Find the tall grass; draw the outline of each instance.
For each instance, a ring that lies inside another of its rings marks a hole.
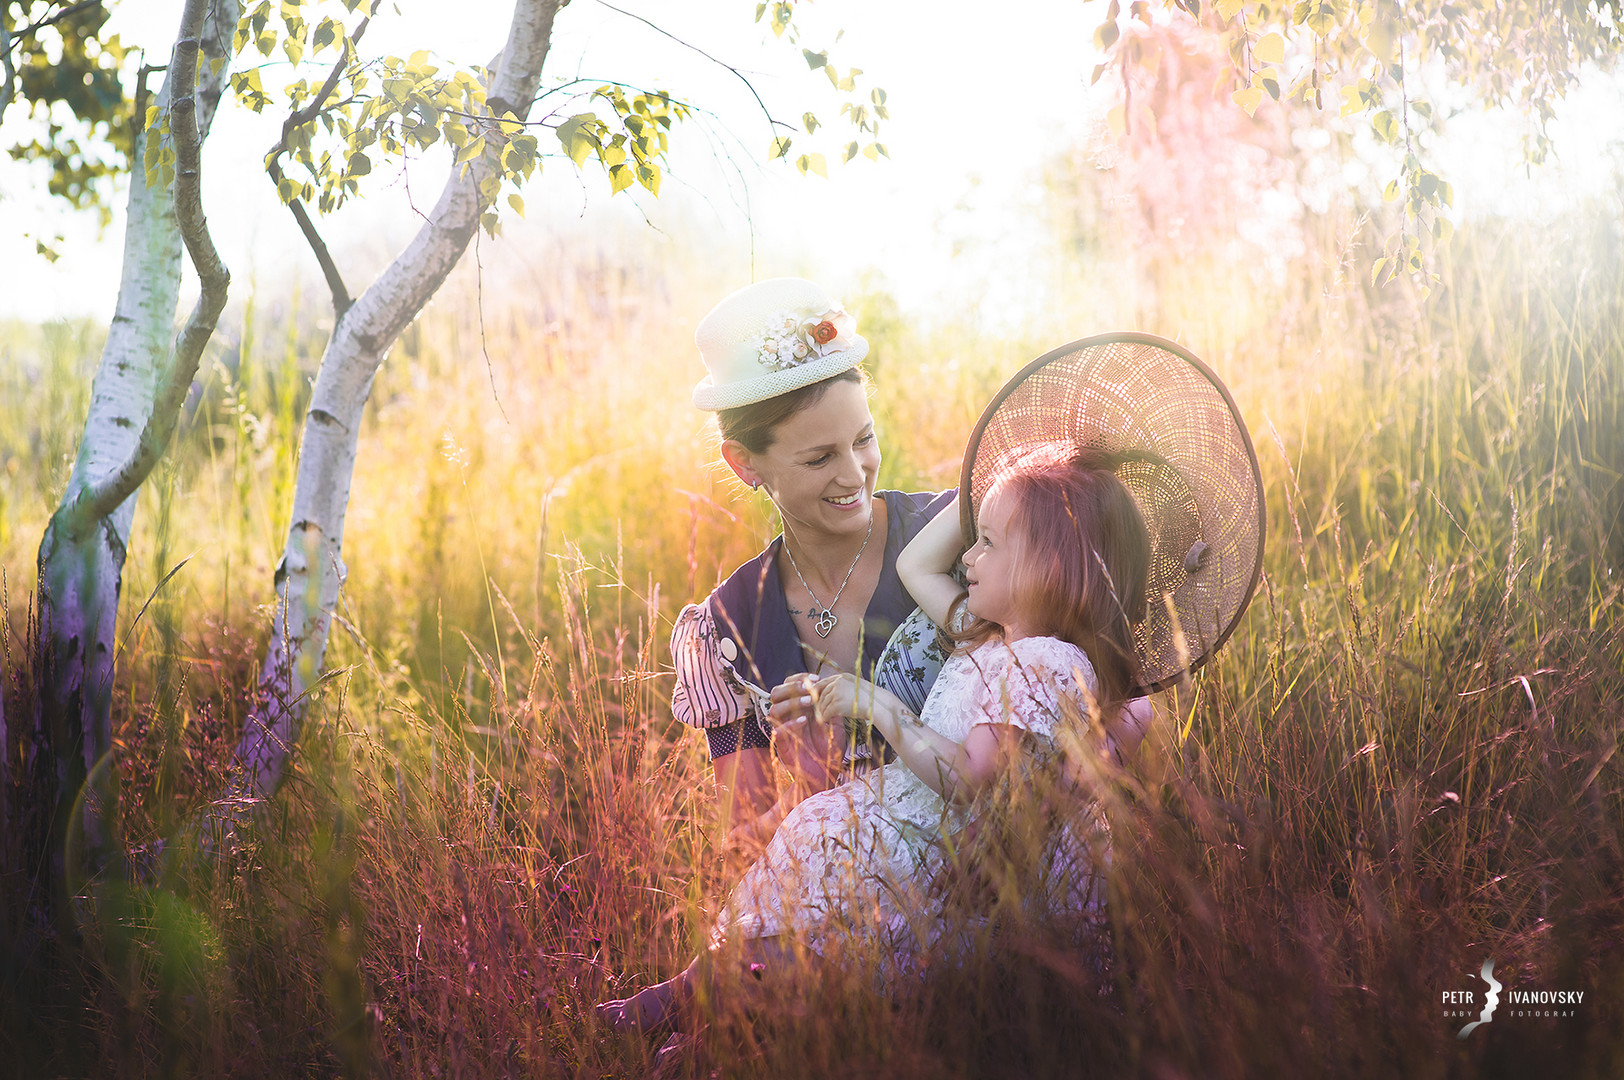
[[[1233,386],[1257,440],[1271,518],[1265,577],[1252,610],[1219,659],[1167,706],[1140,767],[1105,794],[1114,850],[1102,961],[1064,919],[1026,911],[1006,888],[971,923],[968,953],[886,998],[863,976],[829,967],[745,1012],[739,996],[706,1003],[706,1034],[665,1071],[675,1075],[1460,1075],[1475,1071],[1614,1076],[1624,1064],[1624,788],[1616,749],[1624,692],[1620,589],[1624,566],[1624,275],[1617,226],[1583,216],[1546,226],[1487,225],[1459,237],[1447,284],[1424,304],[1402,288],[1367,291],[1347,231],[1321,240],[1329,259],[1246,295],[1187,281],[1154,310],[1120,304],[1142,328],[1179,334]],[[654,1044],[603,1031],[590,1004],[669,974],[701,945],[726,886],[702,741],[671,723],[665,641],[674,612],[759,548],[772,523],[716,470],[704,423],[685,404],[696,371],[684,330],[723,287],[661,262],[578,261],[536,282],[522,303],[454,285],[397,346],[373,390],[344,547],[350,573],[328,660],[339,673],[315,699],[293,776],[236,859],[202,871],[173,858],[151,881],[87,885],[72,994],[52,996],[15,965],[7,971],[7,1031],[21,1072],[635,1076],[654,1068]],[[144,493],[128,573],[117,717],[126,840],[146,845],[213,796],[250,693],[284,522],[304,396],[326,327],[306,300],[246,307],[189,409],[179,453]],[[1074,310],[1012,342],[956,326],[912,327],[878,294],[860,302],[891,486],[951,485],[963,436],[991,391],[1021,362],[1088,323]],[[4,680],[12,711],[27,677],[23,616],[36,540],[65,473],[97,344],[89,328],[6,328],[0,535],[12,608]],[[1461,1043],[1440,993],[1481,987],[1474,974],[1488,956],[1506,987],[1587,990],[1576,1018],[1499,1017]]]

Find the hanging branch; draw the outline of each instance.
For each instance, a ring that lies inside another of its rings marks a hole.
[[[305,107],[290,114],[283,123],[280,138],[266,156],[267,172],[279,189],[284,176],[278,159],[289,150],[289,140],[294,132],[320,115],[354,56],[354,47],[364,35],[370,21],[370,15],[359,23],[355,32],[346,41],[343,52],[319,90]],[[287,204],[318,263],[331,293],[336,318],[342,318],[353,302],[336,264],[300,198],[288,199]]]

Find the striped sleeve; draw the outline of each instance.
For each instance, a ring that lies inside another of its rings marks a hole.
[[[717,633],[713,618],[707,606],[691,603],[680,612],[672,632],[671,649],[676,678],[672,707],[674,717],[683,723],[696,728],[707,729],[729,724],[752,713],[747,699],[726,682],[717,648]]]

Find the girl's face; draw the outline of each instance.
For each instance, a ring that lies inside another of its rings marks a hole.
[[[800,534],[861,535],[868,529],[873,491],[881,456],[864,386],[856,382],[843,381],[833,383],[816,403],[797,412],[777,427],[771,447],[759,454],[744,454],[744,460],[766,487],[790,529]]]
[[[1022,619],[1017,605],[1015,571],[1020,555],[1020,538],[1010,532],[1010,524],[1014,500],[1008,497],[1002,484],[996,484],[984,497],[978,518],[978,535],[962,557],[967,570],[968,590],[968,608],[971,614],[1000,624],[1004,628],[1006,641],[1028,636],[1021,627]]]

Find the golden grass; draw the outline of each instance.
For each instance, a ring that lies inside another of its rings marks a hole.
[[[1266,576],[1245,624],[1162,724],[1141,769],[1107,796],[1114,845],[1105,974],[1068,921],[1022,907],[1016,886],[999,893],[967,952],[892,999],[836,967],[792,983],[747,1016],[734,998],[710,1004],[706,1034],[673,1075],[1458,1075],[1489,1066],[1601,1077],[1624,1065],[1624,790],[1616,748],[1624,691],[1619,581],[1624,567],[1624,273],[1615,226],[1580,217],[1550,226],[1486,226],[1459,237],[1448,283],[1424,305],[1403,288],[1369,291],[1346,230],[1285,286],[1214,284],[1149,259],[1137,271],[1162,285],[1156,308],[1094,298],[1144,328],[1179,335],[1228,379],[1254,431],[1271,511]],[[708,434],[686,402],[695,371],[685,329],[722,286],[680,267],[580,261],[511,302],[449,290],[396,347],[374,389],[344,544],[350,578],[328,659],[341,673],[314,703],[295,772],[241,858],[227,866],[94,891],[69,992],[44,990],[17,960],[4,973],[25,1069],[133,1074],[643,1075],[654,1045],[601,1031],[589,1005],[673,971],[702,941],[723,886],[712,843],[715,817],[701,740],[671,724],[665,640],[673,613],[759,547],[771,523],[713,468]],[[117,704],[126,837],[135,845],[167,832],[214,792],[251,684],[288,502],[304,384],[321,344],[322,319],[298,299],[248,310],[187,420],[179,454],[144,494],[125,584],[126,624],[174,561],[197,552],[128,635]],[[959,444],[985,399],[1020,361],[1094,323],[1068,310],[1015,343],[956,326],[912,327],[878,294],[856,303],[871,342],[887,485],[921,489],[953,483]],[[21,619],[33,547],[64,478],[98,341],[82,327],[5,328],[0,535],[14,624],[4,656],[8,706],[27,682]],[[1570,1021],[1502,1018],[1459,1043],[1439,992],[1471,988],[1487,955],[1508,986],[1586,989],[1586,1006]]]

